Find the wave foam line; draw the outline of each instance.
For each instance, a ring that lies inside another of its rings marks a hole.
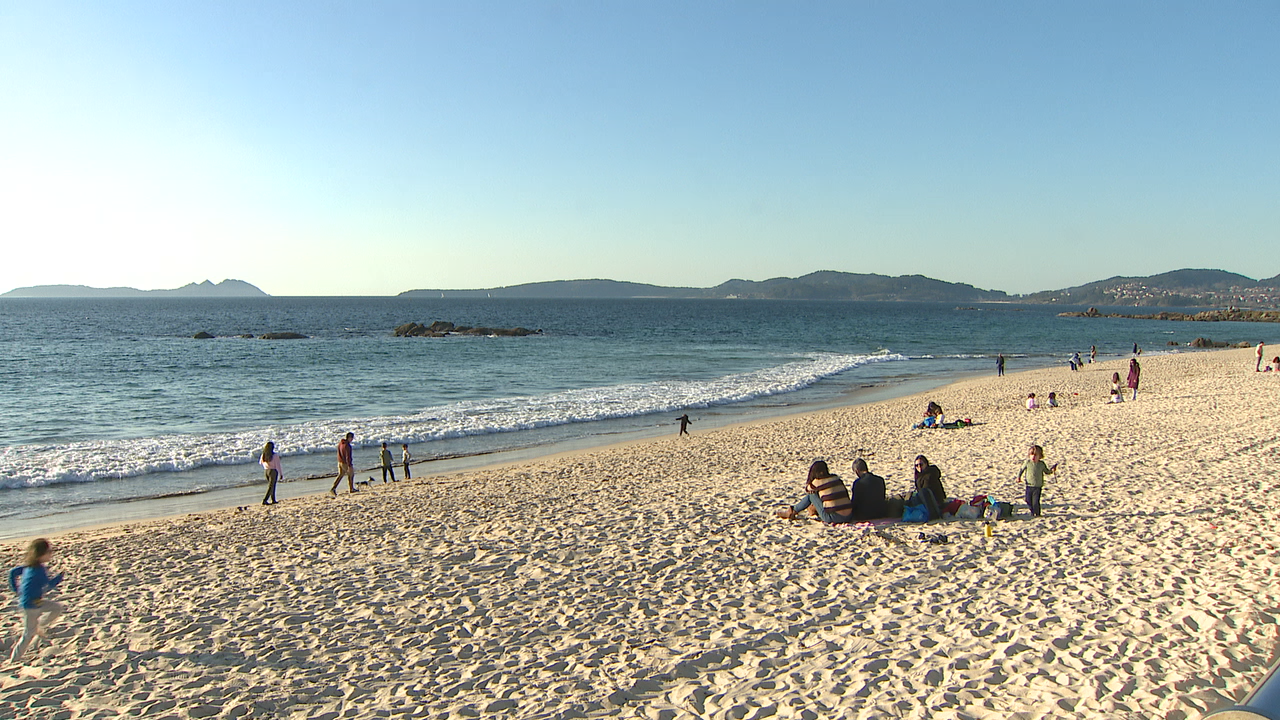
[[[628,384],[565,391],[543,395],[465,402],[425,409],[415,414],[350,420],[320,421],[252,429],[240,432],[158,436],[126,440],[108,440],[52,445],[30,445],[0,448],[0,488],[17,488],[124,478],[159,472],[178,472],[214,465],[254,464],[264,442],[273,440],[284,456],[332,452],[339,437],[349,431],[357,434],[356,447],[377,446],[380,442],[413,444],[451,438],[484,435],[730,404],[805,389],[820,380],[871,363],[907,360],[898,354],[850,355],[820,353],[778,366],[702,381],[674,381]]]

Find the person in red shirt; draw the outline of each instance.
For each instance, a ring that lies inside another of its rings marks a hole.
[[[344,476],[348,479],[349,492],[356,492],[354,484],[354,468],[351,442],[354,438],[354,433],[348,432],[344,438],[339,441],[337,449],[338,469],[338,474],[330,490],[331,496],[336,496],[336,490]]]

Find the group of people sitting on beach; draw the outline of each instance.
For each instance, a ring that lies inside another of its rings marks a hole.
[[[851,465],[856,478],[851,486],[831,471],[826,461],[817,459],[810,466],[803,493],[795,504],[775,511],[778,517],[789,520],[812,515],[827,524],[843,524],[891,518],[915,519],[922,522],[952,517],[1007,517],[1012,515],[1012,505],[999,503],[987,495],[976,496],[968,501],[948,498],[943,485],[941,469],[921,454],[914,459],[911,492],[904,496],[887,497],[884,478],[870,472],[864,458],[855,459]],[[1048,465],[1044,462],[1044,451],[1040,445],[1032,445],[1016,478],[1024,484],[1024,500],[1033,518],[1041,515],[1041,496],[1046,476],[1056,472],[1058,464]],[[994,513],[986,513],[992,504],[999,505]]]

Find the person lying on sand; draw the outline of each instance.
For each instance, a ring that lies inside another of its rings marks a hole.
[[[853,518],[853,504],[849,493],[842,479],[838,476],[831,473],[826,462],[818,460],[811,465],[805,485],[805,494],[794,506],[778,510],[777,516],[786,519],[793,519],[807,510],[810,515],[815,515],[823,522],[829,524],[849,523]]]

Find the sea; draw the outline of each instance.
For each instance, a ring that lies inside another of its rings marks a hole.
[[[1058,317],[1066,308],[1047,305],[659,299],[573,300],[531,299],[269,297],[225,299],[159,298],[73,299],[0,299],[0,538],[24,537],[85,526],[260,502],[264,482],[256,459],[268,439],[282,452],[285,472],[278,497],[328,491],[338,438],[352,431],[359,479],[375,476],[379,444],[409,444],[418,476],[676,432],[676,416],[689,413],[694,433],[727,424],[913,393],[993,369],[997,352],[1006,355],[1008,371],[1066,364],[1071,353],[1097,348],[1100,359],[1128,356],[1136,342],[1146,352],[1176,352],[1197,336],[1257,342],[1257,325]],[[395,326],[439,320],[472,326],[542,330],[528,336],[394,337]],[[299,332],[306,339],[272,340],[250,338],[271,332]]]

